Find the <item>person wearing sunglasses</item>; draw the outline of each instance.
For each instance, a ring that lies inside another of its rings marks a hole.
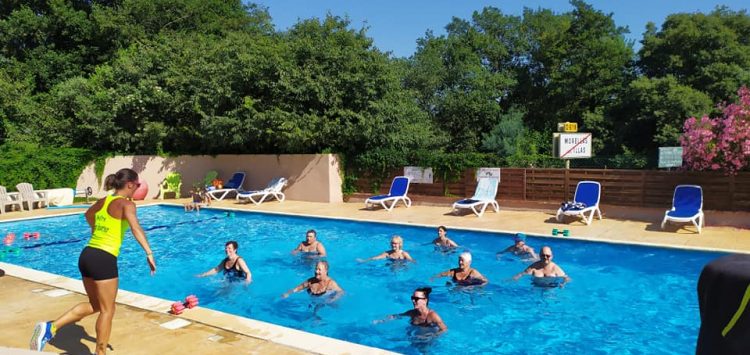
[[[387,259],[392,260],[403,260],[415,262],[409,253],[403,250],[403,238],[397,235],[394,235],[391,240],[391,249],[375,256],[371,257],[367,259],[357,259],[358,262],[365,262],[375,260]]]
[[[447,327],[437,312],[429,308],[429,296],[432,290],[430,287],[422,287],[416,289],[410,297],[414,308],[402,313],[390,315],[386,319],[374,321],[375,324],[403,317],[410,317],[410,325],[421,327],[431,327],[436,328],[441,333],[447,330]]]
[[[447,228],[444,226],[439,226],[437,230],[438,232],[438,237],[431,242],[437,247],[445,249],[455,248],[458,247],[457,243],[447,237]]]
[[[507,253],[511,253],[524,259],[537,260],[537,256],[533,248],[525,244],[526,239],[526,235],[523,233],[517,233],[514,238],[514,244],[510,246],[502,251],[498,252],[496,256],[499,258],[501,254]]]
[[[488,283],[488,279],[477,270],[471,267],[472,259],[472,255],[468,252],[464,252],[459,255],[458,262],[458,267],[438,274],[432,277],[431,280],[440,277],[446,277],[450,276],[455,284],[462,286],[483,285]]]
[[[561,287],[566,283],[570,281],[570,279],[563,270],[562,268],[552,261],[553,257],[552,249],[548,245],[541,248],[540,260],[532,264],[523,271],[513,277],[515,281],[526,275],[531,275],[536,279],[540,280],[537,283],[547,286],[552,285]],[[545,282],[542,280],[550,280],[551,282]],[[555,279],[560,279],[561,282],[557,282]]]
[[[83,214],[91,229],[91,238],[79,256],[78,266],[86,293],[88,297],[88,302],[79,303],[55,320],[38,323],[34,329],[30,344],[32,350],[41,351],[48,341],[52,339],[58,329],[68,324],[76,322],[95,313],[99,313],[96,323],[96,354],[105,354],[110,336],[115,308],[115,301],[118,291],[119,277],[117,261],[126,230],[130,228],[134,236],[146,254],[146,260],[152,276],[156,272],[156,266],[152,251],[143,229],[139,223],[136,212],[136,205],[130,200],[139,186],[137,173],[131,169],[125,168],[107,176],[104,183],[107,190],[114,190],[113,194],[106,196],[95,203]]]

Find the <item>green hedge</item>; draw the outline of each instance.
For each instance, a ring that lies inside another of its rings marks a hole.
[[[35,147],[29,144],[7,143],[0,146],[0,185],[5,187],[10,191],[15,191],[16,184],[23,182],[31,183],[35,189],[62,188],[66,187],[75,188],[77,180],[83,169],[97,157],[96,153],[88,149],[70,148]]]

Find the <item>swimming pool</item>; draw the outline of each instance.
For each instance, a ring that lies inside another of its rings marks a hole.
[[[495,252],[513,243],[509,235],[453,230],[448,235],[473,254],[473,265],[491,280],[488,286],[469,290],[446,286],[443,278],[430,283],[429,276],[456,266],[457,253],[444,254],[427,245],[435,236],[435,228],[237,212],[233,218],[218,210],[202,210],[199,214],[183,212],[181,207],[152,206],[139,208],[139,215],[153,247],[159,268],[155,277],[150,277],[142,252],[133,238],[126,238],[120,258],[121,288],[166,299],[182,299],[188,294],[198,294],[202,306],[332,337],[404,353],[434,353],[479,352],[575,354],[582,353],[680,354],[694,351],[699,324],[698,306],[695,294],[697,278],[703,264],[723,254],[545,238],[530,237],[527,242],[538,250],[542,244],[552,245],[556,260],[573,279],[564,289],[541,289],[531,286],[528,278],[515,283],[509,279],[528,264],[513,258],[495,259]],[[12,231],[18,234],[14,246],[22,248],[20,255],[6,254],[6,262],[79,279],[76,257],[88,239],[88,228],[81,214],[0,224],[0,236]],[[303,292],[282,300],[279,295],[311,276],[314,263],[288,254],[312,227],[328,250],[331,267],[330,274],[346,291],[346,295],[333,305],[322,305]],[[429,306],[439,312],[450,330],[436,339],[425,339],[418,329],[411,329],[405,319],[374,325],[371,321],[412,308],[410,298],[413,288],[428,285],[434,288]],[[226,240],[238,240],[239,254],[245,258],[253,272],[253,284],[227,283],[220,277],[198,279],[193,276],[215,266],[224,256],[223,249]],[[383,261],[360,264],[354,259],[370,257],[387,249],[392,234],[404,236],[404,247],[418,262],[404,267]],[[22,240],[23,231],[41,233],[40,240]]]

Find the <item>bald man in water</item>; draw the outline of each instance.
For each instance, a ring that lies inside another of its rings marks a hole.
[[[548,246],[543,246],[539,255],[540,260],[532,264],[522,272],[514,276],[513,280],[517,280],[525,275],[531,275],[535,277],[563,277],[566,283],[571,280],[558,265],[552,261],[553,257],[552,249]]]

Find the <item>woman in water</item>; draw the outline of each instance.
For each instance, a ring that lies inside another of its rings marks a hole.
[[[432,277],[432,279],[439,277],[445,277],[450,276],[457,285],[467,286],[472,285],[483,285],[488,282],[487,278],[482,275],[479,271],[471,267],[472,257],[469,252],[464,252],[459,255],[458,262],[458,267],[438,274]]]
[[[77,304],[57,319],[53,321],[41,322],[36,325],[30,342],[30,349],[41,351],[49,340],[54,337],[56,330],[68,324],[76,322],[94,313],[99,313],[96,324],[96,354],[105,354],[111,331],[119,280],[117,260],[125,233],[128,227],[146,254],[146,260],[152,276],[156,270],[154,257],[145,234],[138,221],[135,204],[129,200],[140,185],[137,173],[130,169],[122,169],[114,174],[108,175],[105,180],[105,188],[115,192],[99,200],[85,212],[85,217],[91,229],[91,238],[79,256],[78,265],[89,301]]]
[[[453,248],[458,247],[457,243],[456,243],[447,237],[447,228],[444,226],[438,226],[438,237],[432,242],[435,246],[443,248]]]
[[[443,332],[447,330],[447,327],[437,312],[429,308],[429,296],[432,290],[429,286],[415,289],[411,297],[413,308],[405,312],[388,316],[385,320],[390,320],[402,317],[410,317],[410,324],[414,326],[438,328],[439,332]],[[377,321],[374,323],[379,323],[383,321]]]
[[[328,276],[329,265],[327,261],[318,261],[316,264],[315,275],[303,282],[299,285],[283,294],[281,298],[287,298],[290,294],[306,290],[312,296],[322,296],[331,293],[335,293],[337,298],[341,296],[344,292],[334,280]]]
[[[382,253],[367,259],[358,259],[359,262],[365,262],[373,260],[389,259],[392,260],[406,260],[414,262],[414,260],[409,254],[409,253],[402,249],[403,247],[403,240],[399,235],[394,235],[391,240],[391,250],[386,251]]]
[[[201,274],[197,275],[199,277],[203,277],[215,274],[222,270],[226,278],[237,280],[243,280],[247,283],[252,282],[252,276],[249,268],[243,258],[237,254],[238,244],[236,241],[229,241],[225,243],[225,248],[226,258],[221,261],[217,266]]]

